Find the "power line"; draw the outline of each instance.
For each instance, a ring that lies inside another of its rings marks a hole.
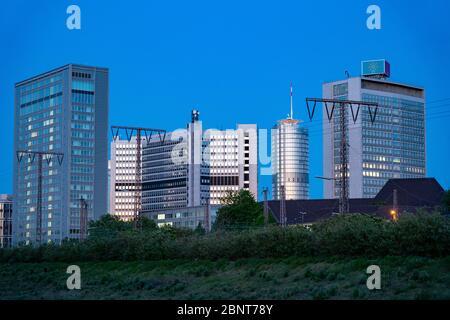
[[[334,99],[312,98],[306,98],[306,104],[310,120],[313,119],[317,103],[321,103],[325,108],[326,114],[329,121],[332,121],[336,105],[339,107],[339,123],[340,145],[339,154],[340,158],[339,193],[339,213],[344,214],[349,212],[349,198],[348,175],[348,141],[347,134],[348,134],[347,113],[350,117],[350,111],[353,123],[356,123],[358,118],[361,107],[366,107],[369,114],[372,125],[376,119],[379,103],[348,100]],[[311,110],[310,103],[313,104]],[[331,105],[331,109],[329,109],[329,104]],[[353,107],[356,106],[356,111]]]
[[[32,151],[24,150],[20,150],[16,152],[17,159],[19,167],[24,155],[28,155],[29,162],[33,163],[37,155],[38,159],[38,182],[37,180],[38,188],[37,194],[36,227],[36,238],[35,240],[38,245],[42,244],[42,181],[43,177],[42,172],[43,160],[44,156],[48,164],[51,163],[54,156],[56,157],[60,166],[61,166],[64,157],[63,153],[54,152]]]
[[[144,134],[147,144],[149,144],[154,133],[158,134],[161,143],[164,143],[166,136],[166,130],[161,129],[147,128],[138,127],[118,126],[111,126],[112,135],[115,142],[118,137],[121,131],[124,131],[129,143],[133,137],[134,132],[136,132],[136,146],[135,169],[135,175],[134,190],[135,194],[134,207],[134,225],[137,230],[139,223],[140,225],[140,215],[142,203],[142,176],[141,172],[142,158],[141,150],[142,146],[142,133]]]

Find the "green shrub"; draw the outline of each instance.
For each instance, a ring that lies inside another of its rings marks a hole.
[[[389,248],[392,236],[393,223],[382,219],[366,215],[352,214],[348,215],[336,216],[332,218],[314,225],[312,228],[315,238],[317,250],[323,255],[354,256],[376,256],[383,252],[389,252]]]
[[[393,245],[395,254],[426,256],[444,256],[450,253],[450,225],[450,219],[440,214],[432,214],[420,213],[413,215],[405,215],[395,224]]]
[[[408,261],[406,268],[413,270],[426,262],[426,256],[438,257],[450,255],[450,219],[438,214],[426,214],[404,215],[396,222],[364,215],[353,214],[335,217],[315,224],[310,230],[300,226],[287,227],[271,226],[234,231],[218,230],[204,235],[194,231],[168,227],[158,228],[149,222],[143,223],[142,231],[135,231],[130,224],[106,218],[92,225],[94,230],[86,241],[65,241],[60,245],[48,244],[37,247],[27,246],[0,250],[0,262],[42,262],[115,261],[158,260],[183,259],[220,260],[224,261],[251,258],[260,259],[291,258],[298,261],[306,261],[316,256],[357,257],[411,256],[419,257]],[[363,266],[359,265],[357,258],[351,268],[360,270]],[[328,277],[328,274],[317,274],[318,278]]]

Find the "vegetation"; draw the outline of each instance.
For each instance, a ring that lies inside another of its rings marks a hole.
[[[193,231],[166,227],[158,228],[154,222],[144,218],[139,221],[140,230],[135,230],[132,222],[123,222],[110,215],[90,224],[88,239],[82,242],[66,241],[59,245],[50,244],[39,247],[26,246],[0,250],[0,277],[1,299],[284,299],[450,299],[450,219],[444,215],[423,213],[403,215],[395,222],[360,214],[338,216],[318,223],[309,228],[294,226],[283,228],[273,224],[262,225],[262,209],[245,193],[230,195],[230,202],[221,210],[213,232],[207,234],[201,224]],[[366,286],[366,268],[373,264],[380,265],[382,272],[382,290],[369,291]],[[82,290],[68,291],[66,285],[68,264],[80,265],[82,276]],[[250,211],[249,218],[242,217],[238,210]]]
[[[251,192],[247,190],[242,189],[236,192],[230,191],[222,200],[223,206],[218,210],[217,217],[214,226],[214,230],[237,230],[250,228],[264,225],[264,221],[263,208],[260,203],[257,202]],[[271,215],[270,223],[276,222]]]
[[[443,200],[444,208],[447,212],[448,214],[450,211],[450,189],[448,190],[447,190],[444,196]]]
[[[221,259],[216,261],[194,260],[178,260],[119,262],[115,261],[103,262],[89,262],[75,263],[81,267],[81,290],[67,290],[66,285],[68,263],[34,263],[0,264],[0,299],[279,299],[283,300],[290,299],[450,299],[450,258],[398,257],[386,257],[373,259],[363,258],[300,258],[292,257],[280,259],[247,259],[232,261]],[[366,268],[374,264],[379,265],[382,272],[381,290],[369,291],[366,286],[367,277]]]
[[[29,246],[0,250],[0,262],[49,262],[112,261],[116,260],[125,261],[177,259],[201,259],[214,261],[221,259],[233,260],[251,258],[324,257],[332,256],[345,257],[358,257],[409,256],[442,257],[450,255],[450,219],[440,214],[417,214],[403,215],[396,223],[366,215],[341,215],[315,224],[309,229],[299,226],[284,228],[269,226],[236,231],[223,230],[219,229],[211,233],[204,234],[201,229],[195,230],[185,230],[168,227],[158,228],[152,223],[143,221],[142,231],[138,232],[133,229],[130,223],[121,222],[111,217],[105,217],[91,225],[91,234],[85,242],[68,241],[60,245],[47,244],[38,248]]]

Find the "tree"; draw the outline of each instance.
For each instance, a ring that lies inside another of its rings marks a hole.
[[[206,233],[206,231],[201,222],[199,222],[195,230],[194,231],[195,234],[200,235],[205,235]]]
[[[120,218],[113,215],[107,214],[102,216],[99,220],[95,221],[91,221],[89,225],[89,237],[90,239],[106,237],[109,238],[116,236],[120,233],[125,232],[133,232],[134,228],[134,222],[132,221],[127,222],[120,220]],[[138,231],[149,231],[154,230],[158,227],[155,222],[147,217],[141,216],[139,221],[141,227]]]
[[[96,238],[111,237],[116,235],[120,232],[127,231],[132,229],[132,223],[128,222],[121,221],[117,216],[108,214],[101,216],[100,220],[94,221],[89,222],[89,238]]]
[[[444,211],[448,212],[446,213],[450,212],[450,188],[444,195],[443,201],[444,207]]]
[[[153,220],[149,218],[144,216],[141,216],[139,217],[140,221],[140,225],[143,231],[150,231],[154,230],[158,228],[156,222]]]
[[[245,227],[260,226],[264,224],[263,206],[258,203],[249,191],[241,189],[242,190],[236,192],[230,191],[222,200],[223,205],[218,211],[216,220],[214,225],[214,229],[247,228]]]

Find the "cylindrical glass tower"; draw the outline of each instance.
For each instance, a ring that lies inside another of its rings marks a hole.
[[[309,155],[308,129],[300,127],[300,121],[293,119],[285,119],[279,121],[272,131],[272,191],[274,200],[280,200],[280,190],[283,185],[285,189],[286,200],[309,199],[309,163],[308,159]]]

